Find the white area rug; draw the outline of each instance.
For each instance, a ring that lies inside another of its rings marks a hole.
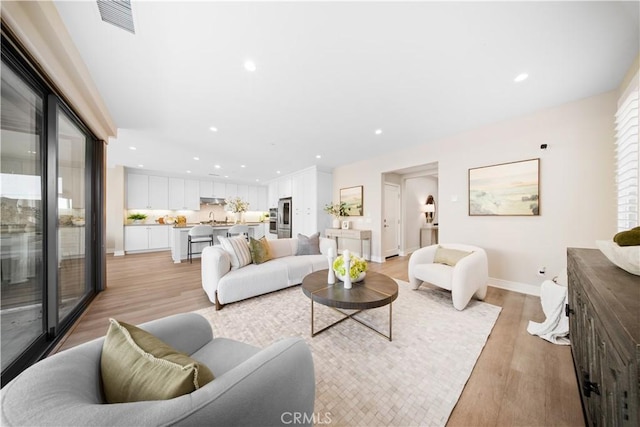
[[[284,337],[301,336],[306,340],[313,352],[317,385],[315,409],[316,420],[332,426],[383,426],[436,426],[445,425],[468,379],[500,312],[500,307],[473,300],[463,312],[453,309],[450,293],[423,287],[414,292],[406,282],[399,281],[399,296],[393,304],[393,342],[349,319],[311,338],[310,333],[310,301],[297,286],[267,295],[231,304],[216,312],[214,308],[199,310],[212,324],[214,335],[239,340],[262,348]],[[386,334],[388,330],[388,306],[358,314]],[[316,330],[341,317],[332,309],[315,303]]]

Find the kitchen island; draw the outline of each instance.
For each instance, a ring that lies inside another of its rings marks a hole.
[[[188,232],[195,226],[201,224],[186,224],[186,226],[174,226],[170,231],[170,242],[172,258],[175,264],[180,262],[187,259],[188,245]],[[264,228],[263,223],[247,223],[243,225],[249,226],[249,236],[258,239],[264,235]],[[217,245],[217,236],[226,236],[227,232],[234,224],[213,224],[214,241]],[[194,258],[199,258],[200,254],[194,252],[201,252],[204,244],[193,244]]]

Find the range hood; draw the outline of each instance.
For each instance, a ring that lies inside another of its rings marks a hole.
[[[209,205],[225,205],[226,203],[225,199],[223,198],[205,198],[201,197],[200,200],[200,204]]]

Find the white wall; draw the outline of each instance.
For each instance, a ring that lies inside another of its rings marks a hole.
[[[432,162],[439,163],[438,217],[440,242],[464,242],[486,248],[489,258],[489,272],[492,284],[536,293],[543,279],[536,274],[538,267],[546,266],[549,279],[566,266],[566,247],[595,247],[596,239],[610,239],[615,233],[614,120],[617,92],[613,91],[510,120],[497,123],[394,153],[340,167],[334,170],[333,188],[336,199],[340,188],[363,185],[365,214],[370,221],[354,221],[354,228],[373,229],[373,259],[381,262],[382,173]],[[468,169],[476,167],[540,157],[540,217],[468,217]],[[548,144],[548,151],[539,150],[542,143]],[[388,139],[387,143],[392,145],[394,140]]]
[[[106,252],[119,256],[124,255],[124,231],[123,227],[124,197],[124,189],[125,175],[123,166],[117,166],[113,168],[107,168],[106,175]]]

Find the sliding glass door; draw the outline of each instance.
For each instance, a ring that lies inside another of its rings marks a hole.
[[[45,285],[43,263],[43,176],[42,172],[43,156],[42,150],[44,115],[44,96],[38,89],[31,86],[3,61],[1,71],[1,91],[0,198],[0,246],[1,307],[0,311],[1,333],[1,362],[3,370],[34,344],[45,340],[46,328],[43,316],[46,311],[44,303]]]
[[[92,288],[87,279],[87,263],[91,259],[86,257],[87,217],[91,218],[90,211],[91,207],[86,205],[86,190],[91,184],[86,182],[87,170],[87,138],[84,133],[65,112],[59,109],[57,113],[57,184],[58,204],[57,208],[58,248],[57,264],[59,289],[58,294],[58,322],[62,321],[70,313],[92,292]]]
[[[0,180],[0,274],[1,281],[0,310],[2,382],[3,386],[25,368],[46,355],[88,305],[91,299],[102,288],[104,276],[102,238],[102,175],[104,147],[18,50],[15,44],[2,34]]]

